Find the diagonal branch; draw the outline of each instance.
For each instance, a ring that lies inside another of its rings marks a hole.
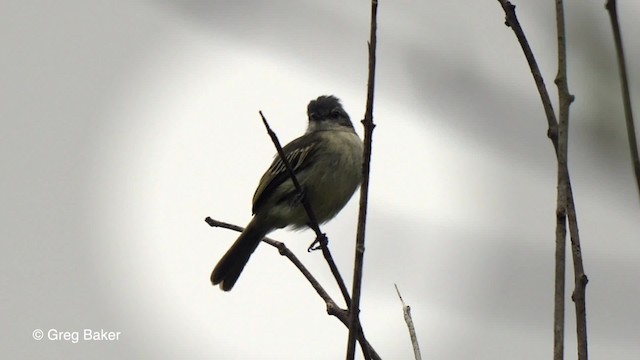
[[[545,85],[544,80],[534,55],[515,13],[515,6],[510,1],[504,0],[498,0],[502,7],[505,13],[505,25],[511,28],[518,40],[521,46],[531,71],[544,108],[545,113],[548,123],[548,135],[557,151],[557,127],[558,125],[551,100]]]
[[[301,202],[309,219],[309,226],[313,229],[316,234],[317,238],[326,240],[326,235],[321,232],[318,224],[317,219],[300,183],[299,183],[291,166],[274,131],[270,127],[262,111],[258,111],[261,117],[267,131],[275,146],[280,159],[283,163],[295,188],[301,196]]]
[[[340,289],[348,309],[352,304],[352,300],[349,295],[346,285],[335,263],[328,247],[328,239],[325,234],[321,232],[316,218],[312,208],[304,192],[304,190],[298,181],[292,168],[286,157],[277,137],[270,127],[262,111],[258,111],[260,115],[268,133],[272,140],[281,160],[285,166],[293,183],[301,198],[302,203],[310,222],[310,226],[316,234],[316,239],[314,242],[318,243],[334,277]],[[361,323],[357,317],[354,323],[354,329],[358,334],[362,333]],[[369,348],[361,344],[364,356],[367,360],[371,359]],[[309,251],[315,249],[312,242]],[[349,327],[350,331],[351,334],[351,327]]]
[[[298,181],[292,168],[284,153],[276,134],[270,127],[262,111],[258,111],[260,115],[268,133],[274,144],[281,160],[285,166],[294,185],[301,197],[301,202],[306,212],[309,219],[309,226],[313,229],[316,234],[316,240],[319,244],[324,257],[328,264],[333,275],[336,280],[347,305],[348,307],[351,301],[351,300],[345,283],[339,271],[327,246],[328,240],[325,234],[321,232],[316,218],[312,208],[304,192],[304,190]]]
[[[607,0],[606,7],[610,17],[613,32],[620,77],[623,102],[628,138],[631,157],[638,189],[640,196],[640,157],[638,154],[638,147],[632,110],[629,85],[621,35],[617,13],[617,4],[616,0]]]
[[[344,325],[348,327],[348,311],[340,308],[317,280],[294,254],[288,249],[284,243],[265,237],[262,240],[262,241],[278,250],[280,254],[290,260],[303,275],[326,304],[328,314],[334,316],[340,320]],[[381,359],[372,346],[366,339],[362,329],[360,326],[357,337],[363,352],[370,355],[368,358],[375,360]],[[241,232],[245,229],[236,225],[220,221],[207,217],[204,221],[212,227],[217,227],[224,228],[239,232]]]

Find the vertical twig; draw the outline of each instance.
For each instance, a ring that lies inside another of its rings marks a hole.
[[[562,318],[562,326],[556,329],[554,333],[554,359],[562,360],[564,351],[564,326],[566,266],[566,227],[568,192],[568,169],[567,164],[569,107],[572,100],[568,87],[566,60],[566,39],[564,17],[563,0],[556,0],[557,49],[558,67],[555,83],[558,89],[559,103],[559,113],[557,159],[557,199],[556,214],[555,289],[556,296],[554,306],[554,318],[558,319]]]
[[[556,230],[556,278],[554,300],[554,360],[559,360],[563,359],[564,341],[564,306],[566,235],[566,224],[565,220],[568,216],[569,227],[571,238],[575,280],[575,289],[572,297],[576,306],[576,311],[579,348],[579,353],[586,355],[587,344],[586,339],[586,318],[585,289],[588,279],[584,273],[575,206],[567,164],[567,137],[569,105],[573,100],[573,96],[569,94],[566,79],[566,47],[564,31],[564,14],[561,0],[556,0],[558,23],[559,76],[556,81],[560,89],[560,116],[566,116],[561,135],[552,104],[536,61],[515,13],[515,6],[507,0],[498,0],[506,14],[506,25],[512,28],[522,48],[530,68],[541,98],[549,126],[547,134],[553,144],[558,160],[558,202]],[[563,144],[559,144],[561,136]]]
[[[563,0],[556,0],[556,13],[558,48],[558,71],[555,81],[558,88],[559,102],[559,120],[558,143],[558,212],[565,212],[564,216],[568,216],[571,239],[574,270],[574,290],[572,296],[575,305],[576,315],[577,349],[579,360],[588,360],[586,318],[586,307],[585,290],[588,279],[584,273],[575,207],[569,205],[569,201],[571,190],[569,189],[568,150],[569,108],[574,99],[568,89],[566,53],[566,36]],[[562,244],[563,258],[564,262],[564,250],[565,244]],[[561,219],[564,227],[565,219]],[[558,222],[560,216],[558,213]]]
[[[400,300],[401,300],[403,309],[404,318],[408,328],[412,345],[414,352],[414,356],[416,360],[421,360],[421,354],[418,341],[410,311],[410,306],[406,305],[402,297],[396,284],[394,284],[396,290]]]
[[[556,211],[556,247],[554,281],[555,285],[554,290],[554,322],[553,326],[554,340],[553,348],[554,360],[562,360],[564,352],[564,326],[565,272],[565,239],[566,233],[565,212],[562,207],[560,212]],[[527,40],[523,30],[517,18],[515,11],[515,6],[506,0],[498,0],[504,10],[506,18],[506,25],[512,29],[518,40],[523,50],[526,59],[529,65],[544,108],[548,124],[548,128],[547,135],[551,140],[558,158],[559,149],[558,138],[558,124],[552,103],[536,60]]]
[[[364,142],[363,165],[362,171],[363,177],[360,194],[360,202],[355,253],[354,269],[351,304],[349,308],[350,321],[346,360],[353,360],[355,357],[355,344],[359,320],[359,308],[362,278],[365,242],[366,215],[367,211],[369,180],[370,166],[372,143],[372,134],[375,126],[373,122],[373,108],[376,58],[376,47],[377,39],[376,35],[377,27],[377,0],[371,0],[371,9],[370,38],[368,46],[369,53],[367,97],[366,109],[364,119],[362,122],[364,126]]]
[[[632,110],[626,65],[625,60],[621,35],[617,13],[617,0],[607,0],[605,5],[610,17],[613,33],[619,70],[625,117],[632,163],[634,170],[637,185],[640,197],[640,158],[638,154],[638,148],[633,117]]]

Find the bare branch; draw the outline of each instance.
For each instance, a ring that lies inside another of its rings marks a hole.
[[[287,248],[285,244],[267,237],[263,237],[262,241],[278,250],[280,254],[285,257],[294,264],[312,286],[316,292],[325,302],[328,314],[334,316],[340,320],[344,325],[348,327],[348,311],[340,308],[312,274],[308,270],[296,256]],[[363,352],[369,354],[371,359],[377,360],[381,359],[368,341],[367,341],[361,328],[360,327],[357,336]],[[236,225],[220,221],[207,217],[204,221],[212,227],[217,227],[224,228],[239,232],[241,232],[245,229]]]
[[[625,117],[632,164],[634,171],[637,185],[640,197],[640,157],[638,154],[638,148],[632,111],[629,85],[621,35],[617,13],[617,4],[616,0],[607,0],[606,7],[611,21],[618,63]]]
[[[405,304],[405,303],[396,284],[394,284],[395,288],[397,292],[398,296],[402,303],[404,318],[408,328],[412,345],[414,352],[414,356],[416,360],[421,360],[421,354],[418,341],[410,311],[410,306]]]
[[[568,205],[569,193],[568,148],[569,108],[575,97],[570,94],[568,87],[566,52],[566,38],[563,0],[556,0],[556,14],[558,49],[558,71],[555,81],[558,88],[559,102],[559,118],[558,149],[557,153],[558,163],[558,211],[564,211],[568,217],[571,239],[574,270],[574,291],[572,295],[576,311],[577,350],[579,360],[588,360],[585,291],[588,280],[584,273],[575,207]]]
[[[579,342],[579,355],[582,351],[586,355],[586,311],[584,292],[588,280],[583,270],[581,250],[576,213],[567,163],[567,142],[569,105],[573,100],[573,96],[569,94],[566,79],[566,50],[564,26],[564,13],[561,0],[556,0],[558,33],[559,72],[556,81],[560,91],[560,114],[561,122],[559,126],[541,75],[533,54],[515,14],[515,6],[506,0],[498,0],[506,14],[506,25],[511,27],[519,41],[530,67],[543,104],[549,127],[547,134],[554,146],[558,162],[558,201],[556,215],[556,259],[554,307],[554,359],[559,360],[563,358],[564,336],[564,289],[565,285],[566,221],[567,216],[571,237],[575,279],[575,289],[572,297],[576,305],[577,323]]]
[[[555,267],[554,314],[554,323],[553,327],[554,335],[554,360],[562,360],[564,352],[564,335],[565,283],[565,259],[566,247],[565,243],[566,229],[566,215],[565,208],[559,208],[556,212],[556,234]],[[553,107],[542,76],[532,51],[529,45],[523,30],[516,16],[515,7],[510,1],[504,0],[498,0],[502,7],[506,16],[506,20],[505,24],[513,30],[522,48],[530,68],[545,110],[548,126],[547,136],[550,138],[558,157],[558,124]]]
[[[555,271],[556,277],[556,294],[563,293],[561,302],[556,296],[555,311],[561,313],[564,319],[565,306],[564,293],[566,277],[566,226],[568,193],[568,169],[567,165],[569,108],[572,100],[568,88],[568,83],[566,71],[566,41],[563,4],[562,0],[556,0],[557,49],[558,55],[558,71],[555,80],[558,89],[559,101],[559,114],[557,160],[557,194],[556,217],[556,267]],[[554,352],[554,358],[563,359],[563,343],[559,349],[560,353]]]
[[[301,198],[301,202],[306,212],[309,219],[309,226],[313,229],[316,234],[316,239],[308,249],[313,249],[313,244],[317,241],[322,251],[323,255],[328,264],[333,275],[336,280],[348,307],[351,300],[345,283],[338,269],[328,248],[328,239],[326,234],[322,233],[320,229],[316,218],[312,208],[304,192],[304,190],[298,181],[292,168],[283,151],[276,134],[271,129],[262,111],[258,111],[260,115],[268,133],[274,144],[281,160],[285,166],[293,183]]]
[[[511,28],[518,40],[521,46],[531,71],[543,105],[548,124],[548,136],[552,141],[555,147],[557,147],[557,121],[551,100],[546,88],[543,77],[533,53],[515,13],[515,6],[510,1],[504,0],[498,0],[502,7],[505,13],[505,25]]]
[[[356,243],[353,280],[352,289],[352,298],[350,308],[350,318],[349,333],[346,360],[353,360],[355,356],[355,345],[356,333],[358,329],[359,317],[359,305],[360,301],[365,243],[366,215],[367,211],[369,180],[373,130],[375,126],[373,122],[373,107],[375,80],[377,33],[377,8],[378,4],[377,0],[371,0],[370,40],[368,46],[369,54],[367,96],[366,110],[363,122],[365,132],[364,139],[363,168],[362,167],[363,179],[360,194],[360,202]]]
[[[325,238],[326,242],[326,236],[321,231],[312,208],[307,198],[306,197],[303,189],[296,177],[292,167],[286,157],[275,132],[270,127],[262,111],[258,111],[261,117],[264,125],[276,149],[281,160],[285,166],[295,188],[301,196],[301,202],[306,212],[309,219],[309,225],[314,231],[318,239]]]

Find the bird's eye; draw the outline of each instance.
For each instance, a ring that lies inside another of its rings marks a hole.
[[[317,121],[318,119],[318,117],[316,113],[310,113],[309,115],[309,119],[312,121]]]
[[[336,118],[340,117],[342,115],[340,110],[337,108],[335,109],[333,109],[330,114],[331,117]]]

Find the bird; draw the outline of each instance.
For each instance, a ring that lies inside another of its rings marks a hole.
[[[303,190],[304,196],[308,201],[319,224],[325,223],[335,217],[351,198],[362,182],[363,143],[357,134],[349,117],[338,98],[332,95],[323,95],[310,102],[307,107],[308,125],[305,133],[283,147],[283,152]],[[260,180],[253,197],[252,206],[253,217],[237,239],[219,261],[213,270],[210,279],[213,285],[219,285],[223,291],[229,291],[233,288],[251,256],[258,246],[264,236],[277,229],[288,227],[294,230],[300,230],[309,226],[308,216],[302,204],[300,194],[296,189],[284,164],[277,153],[273,161]]]

